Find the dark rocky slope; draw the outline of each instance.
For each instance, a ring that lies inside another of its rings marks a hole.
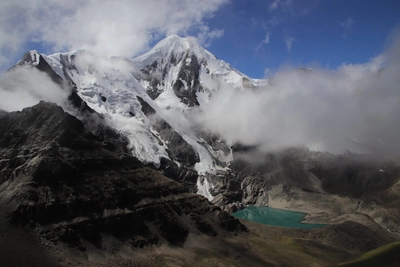
[[[110,249],[106,236],[113,236],[125,244],[135,247],[164,243],[182,246],[190,234],[215,236],[222,231],[240,231],[246,229],[238,220],[208,202],[204,197],[190,193],[184,186],[162,175],[120,150],[116,149],[117,145],[110,146],[107,141],[87,130],[81,121],[70,115],[54,104],[42,102],[37,105],[18,112],[0,114],[0,197],[2,221],[7,217],[10,223],[17,227],[21,226],[36,234],[44,243],[61,244],[83,251],[92,246],[101,249]],[[112,251],[118,251],[118,247],[113,247]]]

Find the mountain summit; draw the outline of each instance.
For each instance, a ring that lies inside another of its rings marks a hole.
[[[182,103],[190,107],[197,105],[202,101],[206,101],[212,91],[216,91],[221,84],[228,84],[237,88],[253,88],[259,84],[260,80],[252,79],[234,69],[227,63],[218,59],[212,54],[193,41],[173,35],[161,41],[157,44],[147,53],[132,60],[133,64],[141,69],[141,73],[147,75],[143,80],[149,83],[144,85],[151,97],[155,99],[163,93],[167,94],[173,91],[174,95],[178,97]]]

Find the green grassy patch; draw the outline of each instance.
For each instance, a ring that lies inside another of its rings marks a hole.
[[[293,266],[310,266],[314,264],[318,266],[322,263],[319,259],[315,257],[312,253],[299,242],[295,239],[291,237],[287,236],[282,236],[277,240],[264,240],[260,238],[254,238],[249,240],[249,243],[261,253],[266,255],[270,258],[275,262],[280,264],[284,262]]]
[[[373,267],[380,266],[396,266],[397,263],[400,267],[400,241],[397,242],[391,243],[368,252],[364,253],[357,257],[347,262],[341,264],[338,266],[342,267],[375,266]]]

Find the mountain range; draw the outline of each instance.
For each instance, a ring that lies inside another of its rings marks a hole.
[[[363,247],[360,252],[394,241],[394,237],[381,233],[387,231],[395,234],[400,232],[400,214],[397,207],[400,203],[400,166],[386,158],[377,159],[374,155],[348,152],[340,155],[311,150],[302,146],[265,152],[255,145],[243,144],[220,132],[204,126],[201,115],[215,95],[225,87],[237,92],[265,90],[274,86],[273,79],[253,79],[233,68],[190,39],[170,36],[156,44],[151,50],[135,58],[105,57],[85,50],[47,55],[29,50],[9,72],[37,69],[58,86],[55,93],[66,97],[57,105],[43,102],[18,112],[0,112],[0,144],[1,202],[12,224],[29,226],[39,233],[37,237],[64,243],[86,253],[95,251],[92,246],[100,248],[113,244],[119,249],[129,242],[138,248],[164,242],[183,248],[193,234],[209,236],[227,236],[226,232],[242,233],[249,230],[229,213],[250,205],[291,209],[308,213],[307,221],[337,225],[341,232],[344,223],[350,227],[365,227],[381,234],[383,239],[373,239],[374,245]],[[256,258],[246,259],[262,266],[260,254],[249,253]],[[117,243],[110,235],[118,237]]]

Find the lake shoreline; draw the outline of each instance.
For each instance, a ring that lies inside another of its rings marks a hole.
[[[324,227],[330,224],[312,223],[306,222],[307,213],[296,211],[263,206],[264,207],[250,206],[236,212],[232,213],[233,216],[250,221],[267,225],[283,227],[289,228],[304,229],[308,229],[319,228]]]

